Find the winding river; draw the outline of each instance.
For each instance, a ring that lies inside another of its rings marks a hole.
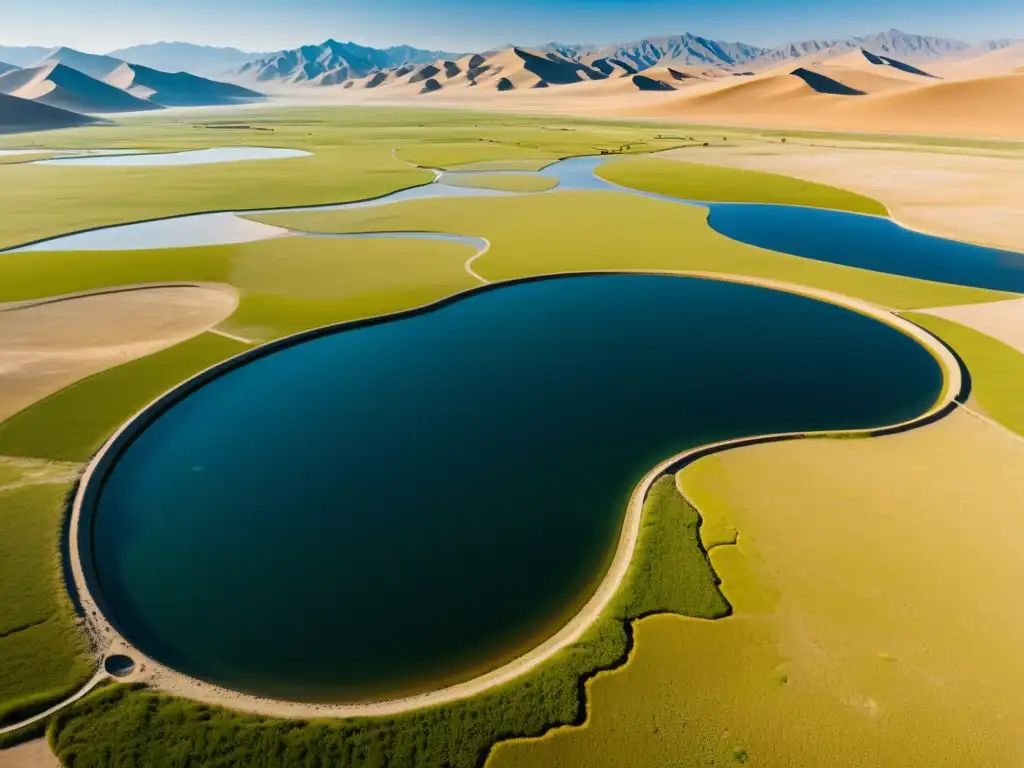
[[[227,371],[158,412],[90,486],[98,489],[84,513],[95,597],[120,632],[148,656],[191,676],[257,696],[314,702],[354,702],[410,695],[468,679],[507,662],[551,635],[584,604],[609,565],[630,493],[651,466],[690,447],[739,436],[798,430],[862,428],[899,422],[928,411],[943,389],[943,371],[927,349],[891,326],[829,303],[749,285],[685,277],[622,274],[560,277],[486,287],[424,312],[380,320],[296,344]]]
[[[304,234],[242,218],[244,213],[264,214],[282,211],[324,211],[372,207],[430,198],[498,197],[522,194],[547,194],[573,190],[607,191],[641,196],[681,204],[709,208],[709,225],[721,234],[747,244],[807,258],[920,279],[997,290],[1024,292],[1024,254],[991,248],[919,233],[882,217],[806,207],[747,203],[714,203],[674,198],[612,184],[596,174],[600,166],[615,159],[591,156],[557,161],[538,173],[559,182],[553,190],[535,193],[517,193],[444,184],[446,178],[469,176],[480,172],[442,172],[434,183],[399,191],[378,199],[301,208],[198,214],[109,227],[59,237],[9,250],[13,251],[106,250],[188,247],[238,243]],[[140,160],[150,156],[140,155],[133,158],[70,158],[68,164]],[[519,171],[487,171],[487,176],[523,174]]]

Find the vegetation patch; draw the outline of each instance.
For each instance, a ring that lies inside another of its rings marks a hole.
[[[907,763],[945,768],[1003,764],[1019,745],[1020,689],[1013,683],[1024,671],[1017,643],[1024,616],[1000,608],[1014,603],[1024,572],[1018,545],[1024,534],[1024,477],[1020,470],[1024,446],[1001,430],[958,410],[938,422],[909,432],[866,440],[800,440],[751,446],[705,456],[680,472],[681,488],[702,514],[707,537],[720,539],[726,522],[739,530],[739,546],[719,546],[709,553],[736,614],[713,623],[660,614],[635,623],[635,648],[626,665],[595,677],[588,685],[589,717],[583,727],[558,729],[541,738],[500,743],[492,753],[486,768],[617,768],[621,766],[734,766],[734,755],[746,753],[749,766],[828,766],[838,768],[893,768]],[[767,589],[783,596],[774,602],[750,593]],[[956,620],[951,620],[950,595],[956,598]]]
[[[165,152],[247,145],[301,149],[313,153],[307,158],[145,168],[29,165],[22,163],[0,166],[0,209],[5,213],[0,239],[0,249],[83,229],[197,212],[314,205],[370,198],[432,181],[432,173],[409,165],[440,166],[523,159],[550,161],[564,156],[599,153],[601,149],[632,141],[632,151],[652,151],[679,146],[675,140],[657,139],[658,126],[563,118],[486,114],[457,110],[416,110],[350,107],[245,111],[222,121],[154,114],[132,119],[129,125],[107,124],[47,132],[43,139],[31,135],[0,137],[2,148],[125,149]],[[560,125],[573,130],[549,130]]]
[[[66,483],[30,485],[0,491],[0,568],[0,725],[6,725],[42,710],[76,690],[92,675],[94,667],[86,640],[78,628],[73,607],[65,591],[61,573],[60,536],[64,518],[65,498],[73,487]]]
[[[1024,377],[1024,355],[1008,345],[985,334],[947,319],[920,313],[905,313],[906,318],[929,330],[948,344],[960,355],[970,373],[972,397],[986,414],[1019,435],[1024,436],[1024,399],[1021,388]]]
[[[711,620],[729,613],[699,539],[699,515],[677,494],[672,477],[663,477],[653,487],[644,506],[644,518],[633,561],[621,589],[601,617],[577,643],[517,680],[464,701],[390,717],[325,721],[288,721],[241,714],[163,695],[138,687],[120,686],[96,693],[54,718],[50,734],[56,753],[67,764],[96,767],[130,759],[148,766],[177,766],[183,763],[227,767],[242,762],[250,766],[317,765],[404,768],[477,768],[498,739],[539,734],[556,725],[581,722],[586,717],[581,682],[598,670],[618,666],[631,648],[631,620],[654,613],[679,611]]]
[[[597,174],[608,181],[630,188],[681,199],[711,202],[741,202],[798,205],[887,216],[888,212],[884,205],[868,197],[838,188],[777,174],[650,158],[635,158],[606,164],[598,168]]]

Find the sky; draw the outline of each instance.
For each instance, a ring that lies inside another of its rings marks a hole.
[[[459,52],[477,51],[509,44],[534,45],[546,42],[591,43],[621,42],[644,37],[690,32],[710,38],[769,46],[810,38],[838,38],[896,28],[909,32],[958,38],[973,43],[992,38],[1024,38],[1024,0],[705,0],[357,0],[51,0],[36,2],[0,0],[3,9],[0,45],[68,46],[92,52],[105,52],[135,44],[167,40],[236,47],[248,51],[271,51],[319,42],[331,38],[379,47],[400,44]]]

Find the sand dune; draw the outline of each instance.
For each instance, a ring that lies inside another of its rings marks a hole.
[[[934,79],[914,81],[899,75],[895,76],[884,70],[876,71],[823,64],[809,66],[805,68],[828,77],[853,89],[869,94],[883,93],[889,91],[910,89],[923,84],[934,84]]]
[[[40,66],[12,71],[0,76],[0,92],[59,108],[82,113],[111,113],[154,110],[158,106],[67,66],[52,61]]]
[[[455,62],[439,61],[423,67],[377,72],[335,93],[358,93],[396,100],[428,95],[432,101],[474,108],[519,109],[582,115],[634,117],[782,128],[929,134],[1024,139],[1024,104],[1021,75],[948,81],[921,67],[861,49],[849,51],[821,50],[794,60],[772,62],[760,72],[734,71],[708,66],[661,66],[632,74],[612,58],[593,58],[575,61],[559,55],[519,47],[463,57]],[[1014,61],[1012,48],[1000,53],[1003,62]]]
[[[378,72],[356,81],[351,90],[371,90],[394,94],[420,94],[474,87],[496,92],[545,88],[551,85],[564,85],[627,77],[636,71],[622,62],[606,58],[596,59],[591,63],[573,61],[557,54],[542,52],[524,48],[509,48],[495,52],[465,56],[457,61],[441,60],[415,68],[410,67]]]
[[[792,71],[791,75],[799,78],[815,91],[819,93],[846,96],[864,96],[866,92],[849,86],[821,72],[801,67]]]
[[[942,81],[934,85],[897,93],[881,94],[847,106],[837,118],[849,117],[847,124],[854,128],[878,129],[925,133],[955,132],[961,134],[1024,137],[1024,75],[1002,75],[971,80]]]
[[[632,76],[631,81],[636,88],[642,91],[672,91],[676,90],[676,86],[664,79],[653,78],[646,75],[639,74]]]
[[[606,57],[591,56],[580,59],[592,69],[596,70],[606,77],[622,77],[637,74],[638,71],[636,67],[629,63],[616,58]]]
[[[33,101],[18,98],[0,93],[0,133],[63,128],[95,122],[93,118]]]
[[[263,98],[262,94],[240,86],[206,79],[185,72],[169,73],[137,65],[122,63],[106,76],[104,82],[138,98],[159,106],[171,107],[190,106],[213,106],[258,100]]]
[[[2,74],[18,69],[16,66],[0,61],[0,74]]]
[[[99,80],[103,80],[119,67],[124,61],[109,56],[90,54],[66,47],[62,47],[50,51],[47,55],[39,64],[58,63]]]
[[[931,67],[936,74],[948,79],[965,79],[1024,72],[1024,42],[965,59],[952,58],[936,62]]]
[[[928,80],[929,85],[885,90],[855,96],[824,92],[808,83],[804,72],[804,78],[797,75],[761,75],[734,83],[707,83],[678,91],[666,99],[612,103],[593,100],[588,104],[581,99],[565,103],[575,111],[712,123],[837,130],[1024,138],[1024,76],[1018,74],[958,81]]]
[[[870,52],[862,49],[857,49],[836,57],[827,58],[821,62],[822,67],[835,68],[841,68],[846,71],[859,72],[901,81],[914,85],[921,85],[933,82],[936,78],[933,74],[892,58],[877,56]]]
[[[673,116],[683,117],[688,113],[716,113],[722,115],[752,112],[763,115],[767,110],[777,109],[792,110],[803,112],[848,97],[820,92],[797,74],[763,76],[737,82],[726,81],[724,85],[711,90],[695,89],[682,95],[669,106]],[[658,107],[655,112],[660,114],[664,108]]]

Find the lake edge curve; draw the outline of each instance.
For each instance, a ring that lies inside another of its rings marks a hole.
[[[210,367],[163,394],[126,422],[90,461],[72,502],[69,541],[72,576],[83,606],[87,632],[102,656],[117,652],[131,655],[139,664],[133,680],[151,683],[160,690],[205,702],[266,715],[297,718],[391,715],[464,699],[511,681],[533,669],[576,641],[600,618],[617,591],[632,562],[642,519],[643,504],[654,481],[703,455],[735,447],[763,442],[840,435],[881,435],[925,424],[950,412],[961,395],[965,380],[959,359],[937,338],[913,323],[881,307],[837,293],[777,281],[710,272],[627,270],[593,270],[535,275],[473,287],[428,304],[385,315],[328,325],[264,344]],[[207,383],[254,360],[319,337],[409,317],[440,309],[464,298],[511,285],[561,278],[619,274],[638,274],[686,277],[750,285],[826,302],[882,322],[917,342],[935,358],[943,375],[943,387],[937,400],[925,413],[899,424],[861,429],[782,433],[743,437],[690,449],[660,462],[646,474],[633,491],[623,517],[618,543],[608,570],[587,602],[567,624],[544,642],[506,664],[464,682],[418,695],[372,702],[345,704],[314,704],[265,698],[238,692],[185,675],[148,658],[129,643],[104,613],[100,599],[90,591],[92,525],[82,525],[83,515],[92,513],[105,477],[125,449],[162,413]]]

